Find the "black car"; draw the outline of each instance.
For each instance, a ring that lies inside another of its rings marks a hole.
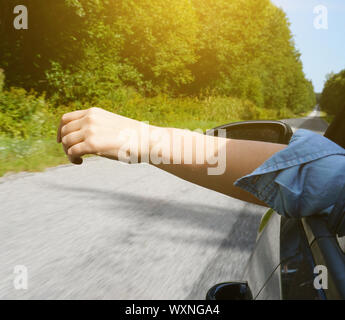
[[[215,285],[207,292],[206,299],[215,300],[310,299],[345,299],[345,238],[344,234],[345,224],[345,186],[336,205],[329,218],[316,216],[300,219],[287,219],[270,210],[263,217],[260,225],[255,247],[247,265],[241,282],[227,282]],[[250,121],[221,126],[212,130],[212,134],[217,134],[217,129],[226,129],[228,138],[255,140],[287,144],[293,132],[287,123],[276,121]],[[327,129],[325,136],[345,148],[345,108]]]

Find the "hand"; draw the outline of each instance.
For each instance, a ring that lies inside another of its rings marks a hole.
[[[134,120],[123,117],[99,108],[93,108],[86,110],[81,110],[68,113],[62,116],[60,126],[58,130],[57,140],[60,144],[62,142],[64,150],[71,162],[75,164],[83,163],[82,156],[88,154],[94,154],[116,160],[118,160],[119,149],[123,146],[124,142],[120,135],[126,130],[135,130],[139,139],[140,127],[144,124]],[[135,156],[140,157],[139,151]]]

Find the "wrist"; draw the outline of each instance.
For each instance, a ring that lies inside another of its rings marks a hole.
[[[150,125],[144,122],[141,122],[139,127],[138,138],[138,162],[141,163],[151,163],[150,158],[150,156],[155,147],[157,143],[157,141],[156,137],[161,135],[162,128],[156,126]]]

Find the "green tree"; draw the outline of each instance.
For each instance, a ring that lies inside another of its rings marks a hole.
[[[320,105],[321,109],[327,112],[332,115],[336,115],[344,106],[345,100],[345,69],[335,74],[330,74],[327,76],[327,80],[324,86],[321,96],[320,101]]]
[[[6,70],[7,86],[14,85],[48,92],[62,102],[77,100],[90,101],[108,96],[124,87],[133,87],[142,94],[153,95],[163,92],[172,95],[193,95],[214,94],[248,99],[259,106],[272,109],[300,111],[310,108],[315,102],[312,85],[304,76],[300,55],[296,50],[285,13],[276,7],[268,0],[71,0],[52,1],[23,0],[29,11],[29,30],[16,31],[12,26],[14,0],[8,0],[2,8],[0,21],[1,35],[0,67]]]

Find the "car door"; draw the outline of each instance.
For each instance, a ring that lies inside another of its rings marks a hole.
[[[247,281],[254,299],[258,300],[303,299],[324,299],[326,298],[323,290],[314,288],[314,274],[315,262],[301,221],[297,219],[287,219],[270,210],[263,218],[265,225],[260,227],[260,231],[254,250],[243,275],[243,281]]]
[[[345,299],[345,186],[334,208],[329,217],[323,216],[314,216],[301,219],[287,219],[280,216],[271,210],[264,216],[260,227],[256,246],[243,276],[243,280],[247,282],[254,299]]]

